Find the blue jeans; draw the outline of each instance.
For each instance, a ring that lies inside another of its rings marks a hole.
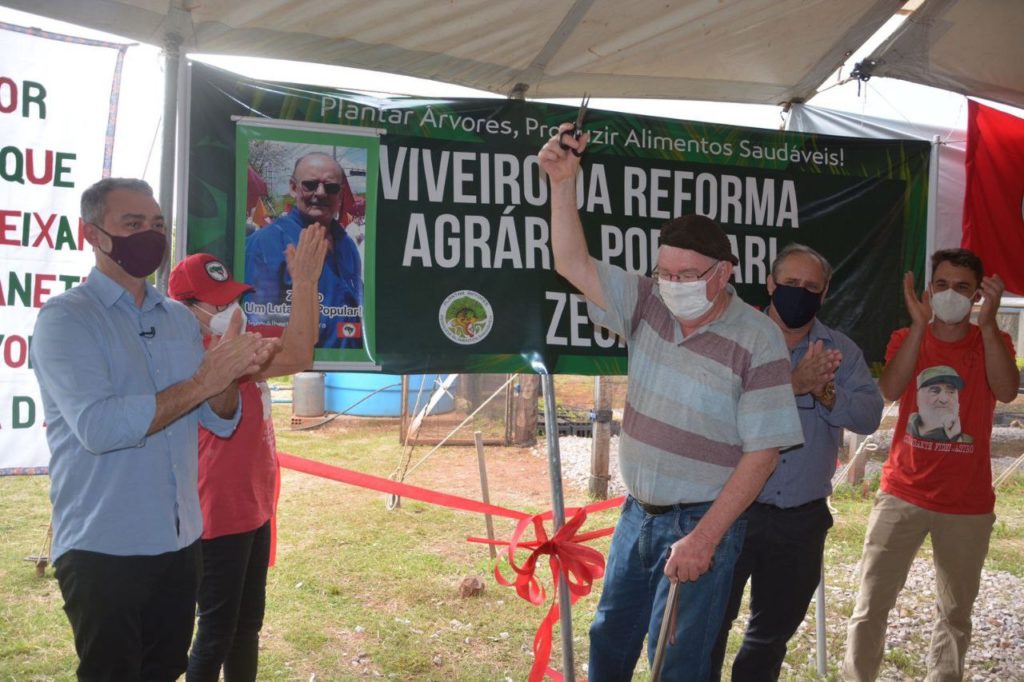
[[[662,572],[672,544],[693,530],[710,506],[711,502],[687,506],[655,517],[645,513],[631,496],[624,504],[612,539],[602,593],[590,632],[589,682],[627,682],[640,655],[645,637],[649,637],[648,660],[652,662],[666,602],[669,583]],[[734,565],[742,546],[746,522],[741,518],[732,525],[717,547],[710,570],[694,582],[680,584],[675,644],[666,648],[661,678],[675,682],[707,680],[710,676],[711,656],[728,601]]]

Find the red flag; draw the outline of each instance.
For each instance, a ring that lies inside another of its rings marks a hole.
[[[247,204],[246,209],[247,215],[251,212],[261,198],[269,196],[268,187],[266,182],[258,172],[249,164],[247,171],[247,195],[246,200]]]
[[[337,333],[340,338],[362,338],[361,322],[341,322],[337,323]]]
[[[1004,281],[1008,292],[1024,295],[1024,119],[969,100],[968,141],[966,159],[966,188],[964,206],[962,246],[973,251],[982,259],[987,276],[997,272]]]

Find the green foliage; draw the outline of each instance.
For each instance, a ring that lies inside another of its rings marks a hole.
[[[919,660],[901,648],[894,648],[886,651],[884,660],[890,663],[904,676],[910,679],[923,679],[927,670],[919,664]]]

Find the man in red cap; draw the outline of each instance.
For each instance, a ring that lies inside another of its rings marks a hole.
[[[186,678],[189,682],[218,679],[222,666],[226,681],[256,680],[258,664],[258,641],[264,613],[267,570],[270,558],[271,528],[278,470],[269,391],[265,379],[308,369],[312,364],[318,321],[317,282],[328,244],[323,226],[312,225],[301,233],[297,247],[289,245],[285,257],[294,288],[290,319],[283,332],[281,351],[256,373],[238,383],[242,410],[239,426],[228,439],[199,428],[199,495],[203,518],[202,548],[203,575],[198,598],[198,628],[189,658]],[[178,263],[169,278],[169,295],[187,305],[207,338],[221,336],[232,318],[243,315],[238,300],[253,287],[234,281],[226,265],[208,254],[195,254]]]

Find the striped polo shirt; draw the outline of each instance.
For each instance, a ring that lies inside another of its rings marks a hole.
[[[661,505],[715,500],[744,453],[802,444],[803,436],[792,390],[789,354],[777,324],[741,300],[730,285],[731,300],[723,315],[684,338],[679,323],[663,303],[654,280],[596,260],[607,310],[587,302],[592,321],[620,335],[627,341],[629,366],[627,401],[624,412],[619,450],[621,476],[631,494],[644,502]]]

